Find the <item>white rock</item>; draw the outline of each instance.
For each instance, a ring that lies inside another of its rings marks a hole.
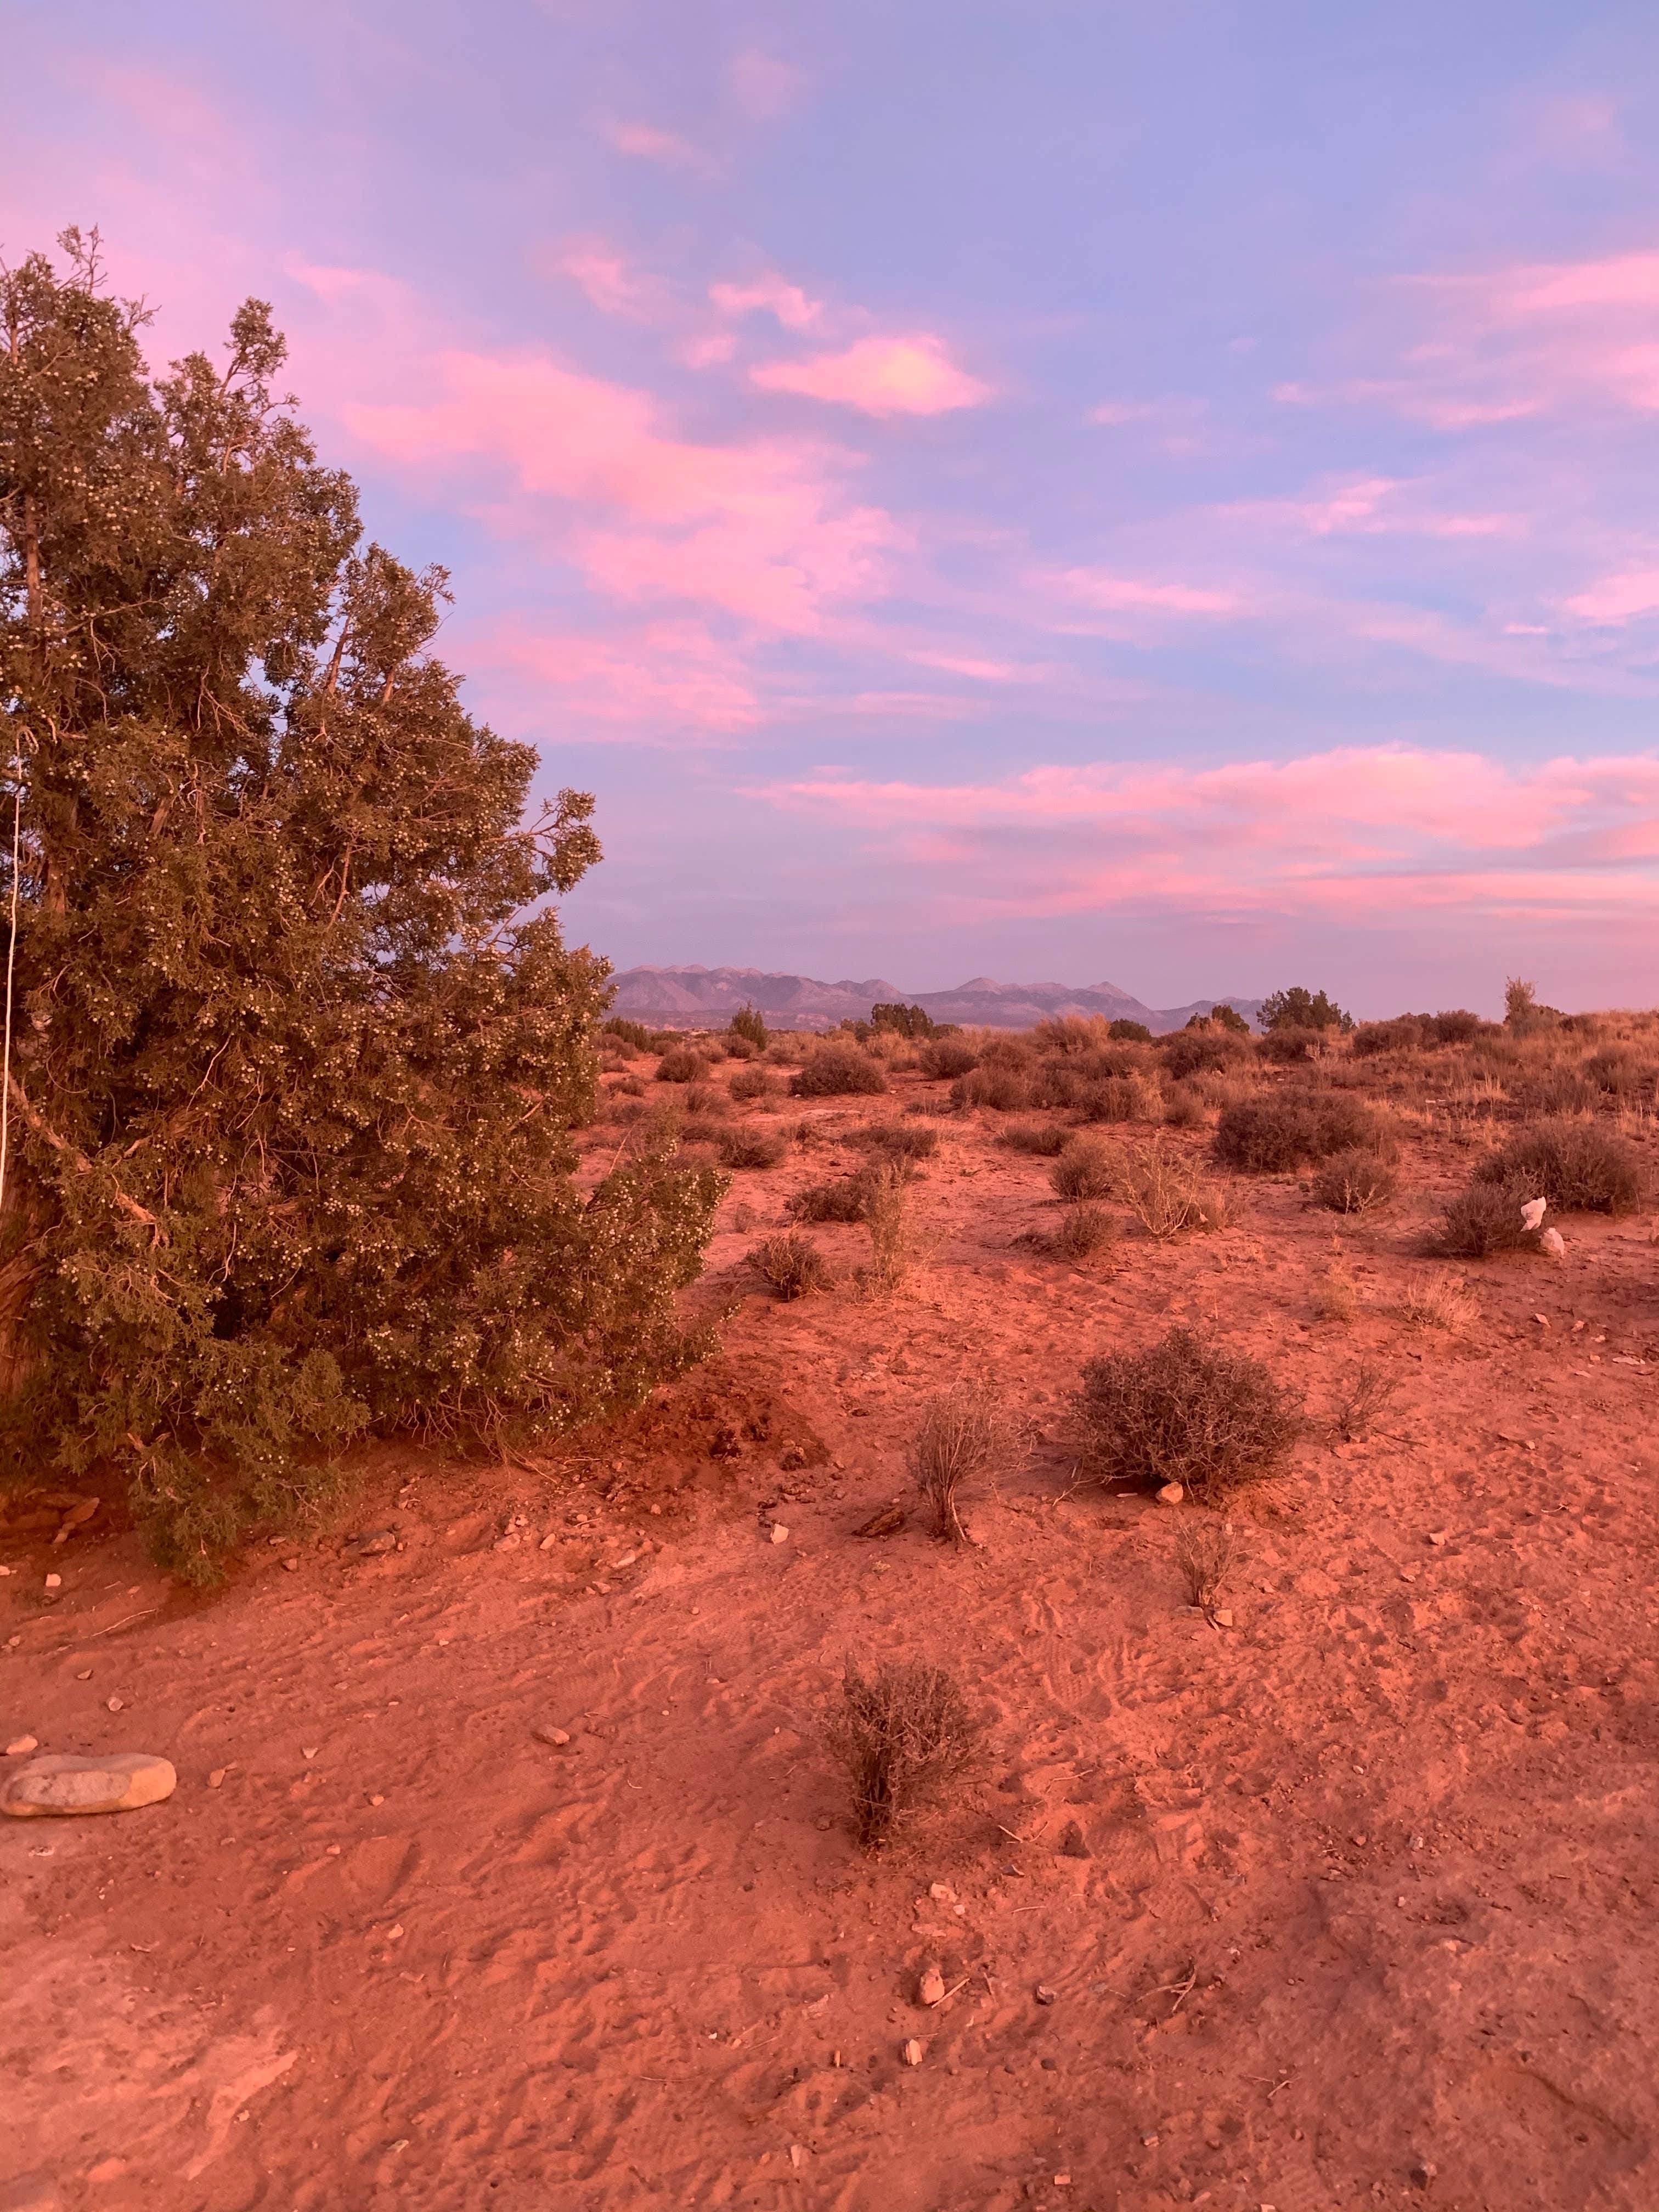
[[[919,2067],[923,2062],[925,2055],[925,2046],[919,2039],[913,2038],[908,2039],[902,2047],[901,2055],[903,2063],[908,2067]]]
[[[1553,1226],[1543,1230],[1540,1238],[1540,1248],[1550,1257],[1558,1262],[1565,1261],[1566,1247],[1560,1232]]]
[[[39,1749],[39,1741],[33,1734],[26,1734],[7,1743],[5,1749],[5,1756],[9,1757],[25,1756]]]
[[[1156,1493],[1158,1503],[1170,1505],[1178,1504],[1182,1502],[1184,1496],[1184,1486],[1178,1482],[1172,1481],[1160,1487]]]
[[[789,1529],[782,1524],[773,1523],[769,1532],[769,1541],[775,1545],[780,1545],[788,1540],[790,1533]]]
[[[946,1992],[946,1985],[943,1973],[937,1966],[930,1966],[921,1975],[919,1986],[919,1998],[922,2005],[932,2008],[941,2002]]]
[[[0,1811],[15,1817],[108,1813],[137,1808],[168,1799],[176,1787],[176,1771],[167,1759],[143,1753],[116,1753],[92,1758],[58,1755],[37,1758],[6,1781]]]

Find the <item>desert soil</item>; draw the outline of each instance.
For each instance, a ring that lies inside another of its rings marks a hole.
[[[1232,1225],[1163,1245],[1137,1234],[1079,1267],[1016,1240],[1053,1219],[1045,1164],[995,1146],[996,1116],[950,1119],[913,1192],[929,1256],[908,1290],[883,1300],[857,1293],[862,1228],[814,1231],[842,1279],[829,1293],[781,1305],[744,1264],[796,1186],[856,1164],[836,1146],[862,1101],[809,1109],[822,1140],[769,1172],[737,1174],[694,1305],[729,1308],[720,1356],[617,1428],[532,1461],[487,1468],[385,1451],[338,1528],[248,1556],[211,1597],[170,1585],[106,1510],[61,1546],[26,1526],[0,1531],[0,1728],[52,1752],[158,1751],[179,1771],[169,1802],[106,1819],[0,1821],[0,2207],[191,2212],[818,2208],[832,2212],[1006,2212],[1031,2203],[1113,2212],[1302,2212],[1401,2204],[1501,2212],[1659,2205],[1659,1814],[1654,1625],[1659,1312],[1648,1224],[1574,1219],[1565,1266],[1528,1258],[1466,1269],[1479,1309],[1461,1331],[1413,1325],[1402,1312],[1434,1200],[1467,1170],[1452,1129],[1412,1125],[1398,1202],[1352,1224],[1312,1207],[1293,1179],[1231,1182]],[[1242,1553],[1219,1626],[1190,1607],[1173,1547],[1182,1507],[1079,1486],[1067,1400],[1088,1356],[1150,1342],[1177,1320],[1204,1326],[1304,1394],[1310,1419],[1286,1480],[1238,1526]],[[846,1656],[938,1658],[957,1670],[988,1730],[984,1779],[878,1859],[860,1855],[823,1733]],[[974,1544],[941,1547],[917,1513],[885,1540],[852,1533],[905,1489],[903,1449],[922,1395],[963,1377],[989,1377],[1030,1425],[1030,1456],[969,1510]],[[1364,1362],[1398,1386],[1370,1435],[1334,1443],[1330,1413]],[[1318,1316],[1335,1246],[1360,1289],[1352,1321]],[[916,2000],[931,1966],[951,1993],[934,2009]]]

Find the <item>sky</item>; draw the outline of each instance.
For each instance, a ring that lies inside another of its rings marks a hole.
[[[749,965],[937,989],[973,976],[1118,984],[1157,1006],[1307,982],[1365,1014],[1462,1004],[1493,1012],[1512,973],[1564,1007],[1659,1002],[1659,11],[1640,0],[1,0],[0,254],[13,262],[71,222],[100,226],[115,288],[153,303],[152,362],[219,344],[242,297],[269,299],[291,343],[289,380],[325,456],[358,478],[368,529],[403,560],[449,567],[457,601],[438,644],[477,714],[540,749],[540,784],[592,790],[606,860],[565,904],[568,930],[615,962]]]

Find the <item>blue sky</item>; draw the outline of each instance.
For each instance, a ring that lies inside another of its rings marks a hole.
[[[359,477],[371,529],[404,558],[451,566],[458,602],[441,642],[481,714],[542,748],[544,781],[593,788],[608,859],[568,904],[569,927],[615,959],[751,963],[937,988],[975,973],[1119,982],[1157,1004],[1306,979],[1364,1010],[1498,1000],[1505,973],[1526,972],[1559,1004],[1652,1003],[1659,878],[1659,538],[1652,451],[1659,412],[1659,21],[1650,4],[1188,4],[574,5],[0,3],[12,146],[0,191],[0,248],[13,259],[72,221],[102,225],[115,283],[156,302],[155,357],[215,341],[242,295],[269,297],[293,340],[293,383],[325,453]]]

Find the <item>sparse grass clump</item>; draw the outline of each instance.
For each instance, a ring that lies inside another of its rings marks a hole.
[[[792,1079],[791,1091],[796,1097],[879,1094],[886,1091],[886,1079],[880,1064],[856,1045],[830,1042],[817,1046]]]
[[[884,1297],[896,1293],[908,1280],[916,1256],[915,1228],[908,1203],[908,1176],[904,1162],[887,1162],[867,1172],[863,1217],[872,1241],[872,1258],[861,1279],[867,1294]]]
[[[965,1488],[985,1480],[1010,1462],[1017,1445],[1016,1431],[997,1394],[987,1383],[965,1383],[927,1400],[908,1453],[910,1475],[934,1517],[934,1534],[942,1540],[962,1541],[967,1534],[960,1519],[959,1501]]]
[[[1036,1121],[1011,1122],[999,1133],[997,1142],[1010,1149],[1050,1158],[1058,1158],[1073,1140],[1073,1133],[1063,1125]]]
[[[1503,1182],[1475,1182],[1447,1202],[1431,1242],[1431,1249],[1450,1258],[1484,1259],[1508,1252],[1540,1250],[1540,1232],[1525,1227],[1522,1207],[1539,1194],[1527,1179],[1513,1177]]]
[[[1408,1286],[1402,1308],[1405,1317],[1413,1327],[1441,1328],[1451,1334],[1460,1334],[1480,1318],[1480,1301],[1464,1278],[1449,1270],[1441,1270],[1420,1278]]]
[[[1103,1206],[1085,1200],[1066,1206],[1058,1225],[1048,1241],[1050,1249],[1058,1255],[1073,1262],[1080,1262],[1110,1247],[1117,1237],[1117,1221]]]
[[[917,1160],[931,1158],[938,1150],[939,1139],[938,1130],[920,1126],[915,1121],[872,1121],[846,1133],[848,1144],[874,1153],[885,1153],[889,1158]]]
[[[789,1211],[797,1219],[810,1223],[854,1223],[863,1221],[869,1188],[868,1174],[861,1174],[806,1186],[789,1201]]]
[[[763,1170],[778,1166],[785,1157],[788,1147],[784,1135],[774,1129],[742,1126],[723,1129],[717,1140],[720,1165],[730,1170]]]
[[[1284,1460],[1302,1425],[1297,1403],[1259,1360],[1228,1352],[1182,1327],[1143,1352],[1110,1354],[1087,1363],[1077,1402],[1089,1472],[1098,1480],[1155,1489],[1176,1481],[1205,1498],[1222,1497],[1272,1474]]]
[[[1591,1124],[1554,1121],[1522,1131],[1475,1169],[1476,1181],[1482,1184],[1526,1183],[1528,1197],[1544,1196],[1554,1210],[1625,1214],[1634,1210],[1642,1200],[1644,1181],[1639,1158],[1624,1139]]]
[[[1370,1430],[1381,1413],[1400,1387],[1399,1378],[1372,1361],[1362,1361],[1339,1390],[1333,1406],[1332,1429],[1338,1440],[1347,1443],[1361,1440]]]
[[[751,1065],[740,1067],[732,1077],[729,1088],[732,1100],[748,1103],[774,1095],[776,1084],[768,1070],[759,1066]]]
[[[811,1239],[793,1228],[765,1238],[749,1253],[749,1261],[787,1303],[827,1287],[833,1279],[822,1253]]]
[[[1396,1178],[1393,1167],[1376,1153],[1360,1149],[1340,1152],[1326,1163],[1313,1182],[1313,1194],[1319,1205],[1344,1214],[1360,1214],[1386,1202],[1395,1194]]]
[[[1257,1174],[1285,1173],[1357,1149],[1383,1154],[1389,1142],[1386,1126],[1376,1112],[1359,1100],[1340,1092],[1291,1090],[1237,1101],[1223,1109],[1213,1140],[1216,1158],[1225,1166]]]
[[[1061,1150],[1050,1172],[1050,1182],[1058,1197],[1066,1200],[1096,1199],[1110,1195],[1115,1189],[1121,1164],[1119,1152],[1101,1139],[1085,1135],[1073,1138]]]
[[[1360,1309],[1359,1286],[1351,1270],[1340,1261],[1334,1261],[1328,1267],[1315,1294],[1315,1310],[1318,1318],[1346,1324],[1353,1320]]]
[[[1237,1560],[1239,1548],[1232,1522],[1184,1513],[1176,1521],[1174,1553],[1185,1578],[1190,1603],[1212,1620],[1226,1582]]]
[[[915,1661],[884,1663],[867,1676],[849,1661],[842,1686],[842,1706],[828,1728],[830,1747],[849,1776],[856,1838],[865,1850],[875,1851],[905,1822],[963,1779],[976,1761],[980,1743],[979,1728],[955,1679],[945,1668]]]
[[[1228,1225],[1228,1203],[1224,1189],[1203,1179],[1193,1158],[1156,1136],[1139,1148],[1121,1148],[1110,1194],[1128,1207],[1147,1233],[1161,1242],[1188,1231],[1214,1231]]]

